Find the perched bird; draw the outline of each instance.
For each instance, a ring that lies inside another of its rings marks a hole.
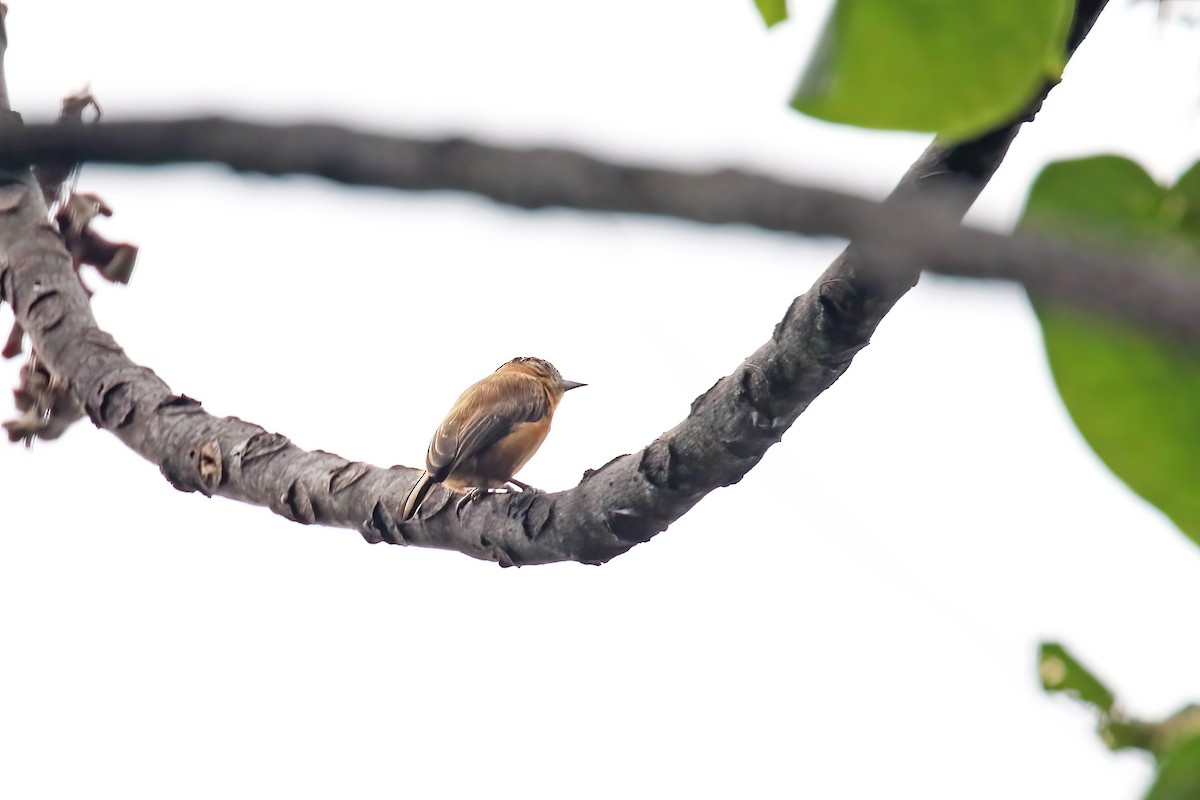
[[[456,490],[474,489],[464,502],[483,490],[499,488],[511,483],[523,489],[530,488],[512,478],[538,449],[548,433],[554,411],[566,391],[586,385],[563,379],[557,369],[547,361],[532,357],[518,357],[500,366],[495,372],[471,386],[460,396],[432,438],[427,451],[425,471],[407,495],[402,512],[403,521],[412,518],[434,482]]]

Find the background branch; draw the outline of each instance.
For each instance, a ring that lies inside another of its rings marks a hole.
[[[950,159],[935,148],[909,173],[903,188],[887,203],[732,169],[692,173],[614,163],[567,150],[506,148],[459,138],[443,140],[377,136],[330,126],[274,126],[222,119],[195,119],[160,122],[129,122],[90,126],[34,126],[4,137],[0,150],[9,162],[98,161],[141,164],[217,162],[245,172],[317,175],[344,183],[416,190],[457,190],[480,194],[502,203],[529,209],[556,207],[665,216],[710,224],[746,224],[769,230],[817,236],[838,236],[881,251],[880,269],[908,274],[919,266],[944,275],[1017,281],[1041,298],[1132,323],[1193,347],[1200,346],[1200,286],[1194,265],[1177,263],[1162,253],[1115,252],[1082,242],[1024,235],[1009,236],[957,224],[956,218],[976,195],[964,189],[962,164],[946,169]],[[985,139],[949,150],[961,162],[964,149],[983,153]]]

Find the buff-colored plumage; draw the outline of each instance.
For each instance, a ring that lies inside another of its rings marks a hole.
[[[548,433],[554,412],[564,393],[585,384],[564,380],[551,363],[536,358],[522,357],[505,363],[492,374],[468,388],[458,399],[432,438],[427,453],[425,471],[407,495],[401,519],[411,519],[434,482],[456,490],[501,488],[513,481],[513,477],[538,449]]]

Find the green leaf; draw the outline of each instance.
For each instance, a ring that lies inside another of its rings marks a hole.
[[[755,0],[759,12],[763,18],[768,28],[787,19],[788,14],[786,4],[786,0]]]
[[[1193,736],[1179,744],[1170,751],[1162,762],[1155,780],[1144,800],[1195,800],[1200,797],[1200,736]]]
[[[1177,214],[1180,228],[1186,236],[1200,238],[1200,162],[1196,163],[1177,182],[1171,193],[1168,203],[1169,209]]]
[[[1114,703],[1114,697],[1111,691],[1071,655],[1066,650],[1061,644],[1050,642],[1042,642],[1039,653],[1039,673],[1044,691],[1052,693],[1065,693],[1091,705],[1106,714],[1112,710]]]
[[[1098,156],[1057,162],[1047,166],[1033,183],[1021,225],[1053,234],[1074,234],[1086,237],[1099,235],[1119,242],[1126,237],[1163,235],[1177,230],[1179,217],[1168,210],[1165,201],[1169,193],[1155,182],[1138,163],[1118,156]]]
[[[1057,80],[1066,61],[1065,44],[1076,3],[1066,0],[839,0],[791,102],[801,112],[825,120],[867,127],[935,132],[950,140],[966,138],[1008,121],[1022,110],[1048,80]]]
[[[1063,401],[1083,436],[1105,464],[1136,492],[1168,515],[1188,535],[1200,545],[1200,494],[1193,483],[1200,470],[1200,358],[1196,353],[1127,325],[1035,300],[1034,306],[1042,324],[1049,363]],[[1171,190],[1159,186],[1140,166],[1123,158],[1104,156],[1048,165],[1031,188],[1021,228],[1063,234],[1079,234],[1125,247],[1141,242],[1200,256],[1200,165],[1192,168]]]

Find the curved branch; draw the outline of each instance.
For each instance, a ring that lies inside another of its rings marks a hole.
[[[59,376],[68,378],[92,421],[156,464],[175,487],[260,504],[295,521],[354,528],[370,540],[452,549],[507,565],[566,560],[601,563],[662,531],[715,487],[735,483],[752,468],[814,399],[843,373],[885,314],[920,275],[913,254],[939,251],[897,231],[895,241],[915,241],[910,252],[874,235],[851,246],[807,293],[796,299],[768,342],[692,404],[690,416],[638,453],[618,456],[566,492],[493,495],[465,506],[460,517],[440,486],[429,496],[418,519],[398,525],[399,507],[419,471],[403,467],[384,469],[296,447],[285,438],[235,418],[213,418],[196,401],[175,393],[152,372],[131,362],[113,339],[98,328],[60,239],[47,224],[40,194],[27,171],[6,176],[0,202],[9,212],[0,216],[0,297],[11,303],[41,356]],[[872,206],[876,221],[897,230],[920,215],[933,230],[959,231],[949,217],[963,214],[996,167],[1021,124],[1020,120],[978,140],[950,148],[931,147],[909,172],[887,207]],[[70,151],[38,140],[47,130],[3,135],[13,157],[89,157],[112,129],[129,136],[137,127],[111,126],[105,133],[87,132]],[[785,221],[803,217],[790,188],[732,172],[711,177],[743,191],[768,188],[761,212]],[[1078,44],[1105,0],[1082,1],[1071,46]],[[483,176],[499,188],[511,181],[519,194],[534,185],[526,168],[503,176]],[[937,197],[937,211],[898,203]],[[589,186],[573,184],[569,174],[562,187],[588,192]],[[387,172],[386,162],[371,162],[374,175]],[[658,172],[668,183],[682,177]]]

